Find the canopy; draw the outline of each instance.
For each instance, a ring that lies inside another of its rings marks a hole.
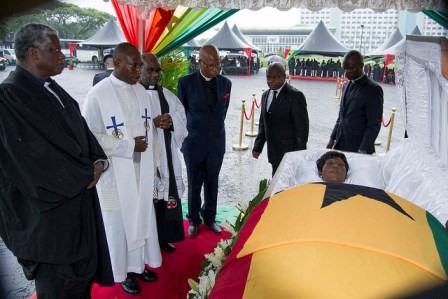
[[[193,47],[200,47],[200,44],[194,39],[193,39],[189,41],[184,45],[188,46]]]
[[[138,47],[140,51],[153,53],[159,56],[163,55],[181,46],[192,39],[230,16],[238,11],[234,9],[224,10],[217,8],[212,8],[194,9],[187,7],[179,6],[174,9],[162,8],[143,9],[140,7],[135,7],[130,3],[125,6],[121,0],[111,0],[120,23],[124,29],[125,34],[128,41]]]
[[[395,29],[395,30],[382,45],[381,45],[371,53],[367,54],[366,56],[374,55],[375,53],[380,52],[385,49],[387,49],[393,46],[399,42],[403,39],[403,36],[398,28]]]
[[[114,20],[113,18],[110,18],[108,22],[98,31],[94,35],[79,44],[85,45],[106,46],[115,46],[122,42],[126,42],[126,38],[123,33],[121,29]]]
[[[288,59],[300,54],[316,54],[330,56],[343,56],[349,49],[342,45],[328,29],[321,20],[316,27],[304,41],[297,50],[291,52]]]
[[[164,7],[175,9],[178,6],[182,6],[194,8],[206,8],[217,7],[223,9],[250,9],[255,10],[267,7],[274,7],[278,9],[289,9],[294,7],[301,8],[307,8],[311,10],[319,10],[325,8],[333,8],[337,7],[344,11],[350,11],[355,9],[370,8],[377,11],[385,11],[389,9],[402,10],[407,10],[417,12],[426,9],[430,10],[435,9],[442,11],[446,10],[446,4],[444,0],[420,0],[406,1],[400,0],[378,1],[364,1],[342,0],[322,0],[318,1],[300,0],[281,1],[263,0],[254,1],[252,0],[244,0],[234,1],[230,0],[212,1],[170,0],[120,0],[120,3],[135,6],[142,10],[150,10],[151,8]]]
[[[251,49],[252,47],[239,38],[230,28],[226,21],[219,31],[211,38],[204,43],[207,44],[211,44],[217,47],[221,50],[244,50]],[[246,53],[249,58],[250,56],[251,52]]]
[[[257,49],[258,50],[256,46],[248,39],[244,36],[244,35],[239,29],[235,23],[233,27],[232,26],[232,31],[237,37],[248,45],[253,49]]]

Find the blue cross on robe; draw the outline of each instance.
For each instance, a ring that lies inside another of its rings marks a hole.
[[[123,126],[124,126],[124,123],[117,124],[116,121],[115,116],[113,116],[111,117],[112,123],[112,125],[108,126],[106,126],[106,130],[107,129],[113,128],[115,133],[115,137],[116,135],[118,139],[119,134],[118,129],[118,127]]]
[[[148,116],[148,112],[146,107],[145,109],[145,115],[142,115],[142,119],[144,119],[144,126],[146,131],[145,133],[146,141],[148,141],[148,131],[150,126],[148,121],[152,118]]]

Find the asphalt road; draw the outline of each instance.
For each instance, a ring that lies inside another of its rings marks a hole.
[[[251,153],[254,137],[242,136],[242,143],[248,146],[248,150],[236,151],[232,149],[233,144],[239,145],[239,139],[242,99],[246,99],[246,110],[249,115],[251,104],[252,94],[255,93],[257,101],[260,101],[262,90],[267,88],[265,77],[265,69],[261,69],[259,74],[248,77],[229,76],[233,85],[230,105],[226,120],[226,151],[219,181],[219,196],[218,203],[224,205],[235,205],[241,200],[248,201],[256,195],[259,181],[264,178],[271,179],[271,166],[267,163],[266,147],[258,160],[252,158]],[[324,148],[327,143],[338,114],[339,102],[335,99],[336,83],[332,82],[295,80],[291,80],[290,84],[303,92],[307,100],[310,123],[310,130],[308,148]],[[0,298],[26,298],[34,292],[34,285],[25,279],[13,256],[4,246],[0,240]],[[91,85],[93,77],[97,70],[88,70],[78,66],[72,71],[66,69],[54,79],[79,102],[82,102]],[[399,97],[395,86],[389,85],[382,85],[384,92],[384,118],[386,122],[390,119],[392,107],[400,107],[398,101]],[[404,137],[404,131],[400,111],[397,111],[392,139],[392,147]],[[382,127],[378,139],[381,143],[376,149],[377,153],[384,153],[390,128]],[[0,71],[0,82],[15,68],[7,67],[6,71]],[[250,131],[251,125],[249,121],[244,120],[243,133]],[[255,120],[258,121],[259,115],[259,109],[255,109]],[[186,184],[186,171],[184,171],[184,180]]]

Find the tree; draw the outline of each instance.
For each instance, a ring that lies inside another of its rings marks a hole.
[[[41,23],[49,26],[55,29],[58,33],[60,38],[73,39],[87,39],[96,32],[113,16],[107,13],[91,8],[82,8],[74,4],[59,2],[52,2],[44,6],[39,7],[18,15],[14,15],[4,20],[0,25],[0,43],[4,44],[7,37],[10,32],[14,32],[22,25],[33,22]]]

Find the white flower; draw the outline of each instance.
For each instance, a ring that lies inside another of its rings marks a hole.
[[[244,200],[240,200],[238,204],[240,208],[240,211],[244,214],[246,214],[246,212],[248,208],[248,203]]]
[[[223,250],[220,246],[216,246],[218,247],[215,247],[214,252],[215,257],[221,261],[225,261],[223,260],[227,257],[226,256]]]
[[[216,257],[214,253],[209,253],[211,254],[205,254],[206,259],[215,267],[220,267],[222,266],[222,262],[220,258]]]
[[[232,234],[232,236],[236,236],[237,233],[236,232],[231,224],[226,220],[224,220],[221,224],[221,225],[224,229]]]

